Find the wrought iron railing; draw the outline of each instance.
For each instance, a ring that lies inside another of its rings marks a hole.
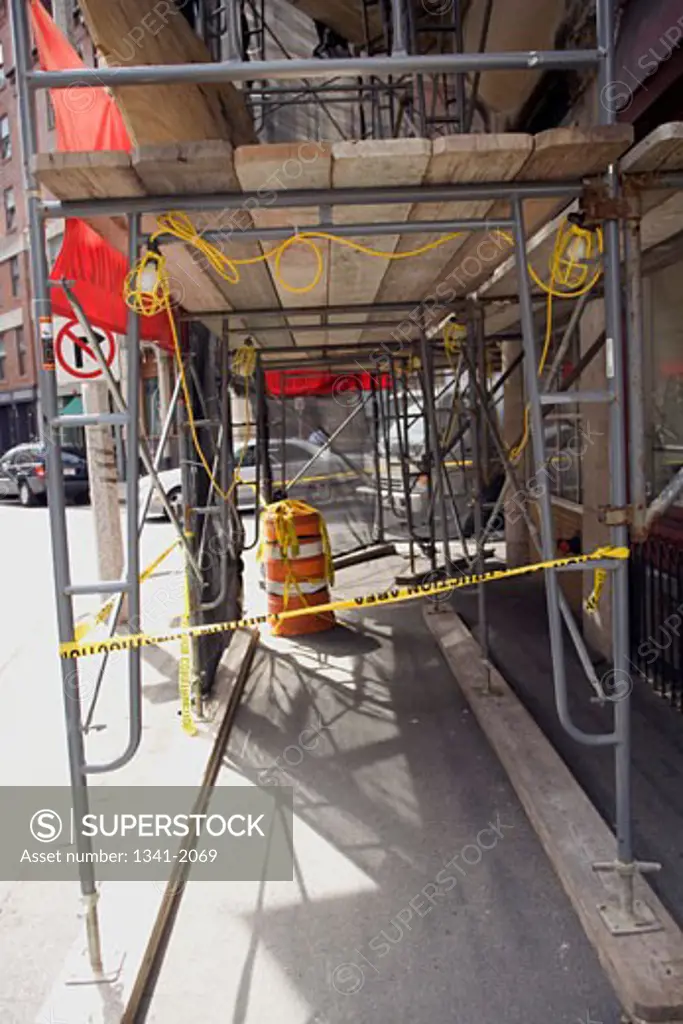
[[[630,562],[631,648],[631,662],[641,677],[649,683],[653,689],[679,711],[683,711],[683,541],[653,536],[642,543],[633,545]]]

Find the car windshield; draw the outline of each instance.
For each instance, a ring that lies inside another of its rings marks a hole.
[[[62,462],[66,465],[78,465],[83,462],[84,456],[72,449],[70,450],[62,450]]]
[[[78,465],[85,460],[85,453],[76,447],[67,445],[62,447],[62,461],[64,465]],[[47,449],[43,446],[37,446],[32,449],[26,449],[26,455],[28,459],[45,459]]]

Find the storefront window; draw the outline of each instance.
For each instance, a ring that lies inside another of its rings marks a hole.
[[[144,379],[144,409],[145,423],[148,437],[155,449],[161,429],[159,414],[160,408],[158,382],[157,377]]]
[[[659,493],[683,464],[683,296],[680,285],[680,265],[675,264],[658,272],[648,279],[646,293],[650,300],[646,302],[645,317],[646,352],[650,353],[649,379],[645,386],[646,416],[649,408],[649,419],[651,426],[651,454],[649,472],[650,498]]]

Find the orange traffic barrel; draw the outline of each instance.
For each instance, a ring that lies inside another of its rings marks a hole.
[[[318,510],[301,501],[285,500],[269,506],[263,512],[264,539],[262,549],[269,614],[324,605],[330,602],[329,587],[334,580],[329,543],[324,519]],[[329,612],[299,616],[273,623],[272,632],[276,635],[291,637],[319,632],[331,628],[335,623],[334,612]]]

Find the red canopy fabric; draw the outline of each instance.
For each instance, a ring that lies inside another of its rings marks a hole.
[[[126,257],[107,242],[86,222],[68,218],[61,249],[50,275],[51,280],[69,280],[88,320],[94,326],[124,335],[127,330],[128,310],[123,299],[123,287],[128,268]],[[58,151],[132,151],[132,143],[120,112],[111,96],[104,87],[49,90],[54,108]],[[82,69],[87,67],[38,0],[30,0],[30,11],[40,67],[44,70]],[[150,317],[140,317],[140,336],[146,340],[156,341],[168,348],[173,346],[167,314]],[[73,310],[62,288],[51,288],[52,312],[68,317],[73,316]]]
[[[130,152],[133,146],[122,116],[112,97],[104,87],[52,89],[50,95],[54,109],[57,138],[57,150],[62,151],[91,151],[114,150]],[[38,52],[38,61],[42,70],[51,71],[70,69],[86,69],[85,64],[49,15],[39,0],[31,0],[30,11],[32,26]]]
[[[358,391],[370,391],[374,379],[376,387],[384,389],[390,387],[390,378],[388,374],[373,375],[366,371],[358,370],[358,372],[337,374],[326,371],[312,373],[299,369],[278,371],[267,371],[265,375],[267,392],[272,397],[284,395],[288,397],[334,395],[343,405],[345,396]]]
[[[123,298],[123,289],[128,267],[126,258],[102,239],[96,231],[83,221],[76,219],[67,219],[63,243],[50,275],[51,281],[66,280],[75,283],[72,288],[89,321],[95,326],[120,334],[125,334],[127,330],[128,309]],[[172,339],[167,315],[162,313],[153,317],[140,317],[140,336],[146,340],[156,341],[168,348],[172,348]],[[52,287],[51,292],[52,310],[56,314],[68,317],[73,316],[73,309],[62,288]]]

